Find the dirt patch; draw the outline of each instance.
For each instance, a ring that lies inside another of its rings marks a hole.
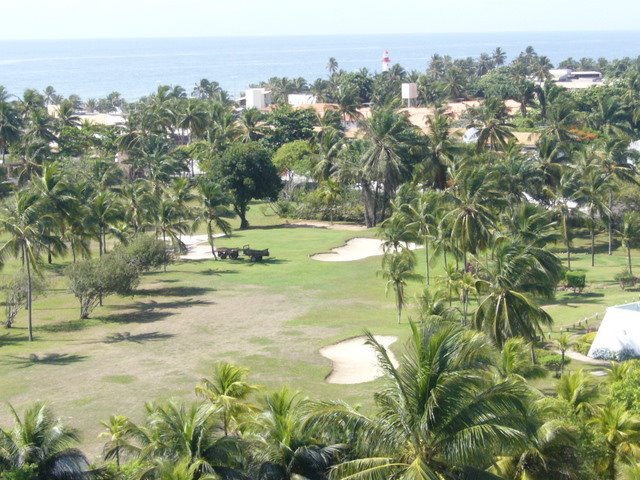
[[[363,225],[353,224],[336,223],[332,223],[324,221],[302,220],[300,221],[290,221],[283,225],[284,227],[289,226],[293,226],[313,228],[323,228],[331,230],[344,231],[366,231],[367,227]]]
[[[181,259],[186,260],[199,260],[214,259],[213,255],[211,251],[211,247],[209,243],[207,235],[192,235],[190,236],[183,236],[181,240],[187,248],[187,254],[181,256]],[[224,234],[215,234],[214,238],[224,237]]]
[[[377,353],[373,347],[367,344],[367,337],[357,337],[325,347],[320,350],[321,355],[333,361],[333,370],[326,379],[327,383],[340,384],[358,384],[372,381],[385,375],[378,363]],[[385,348],[393,363],[396,367],[399,363],[388,347],[398,340],[396,336],[375,336],[374,338]]]

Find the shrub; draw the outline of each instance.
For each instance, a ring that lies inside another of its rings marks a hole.
[[[576,351],[584,355],[587,355],[596,336],[598,332],[590,332],[579,337],[576,341],[574,348]]]
[[[557,374],[560,372],[562,364],[562,357],[560,354],[543,351],[539,354],[538,360],[540,364],[549,370]],[[564,362],[564,366],[568,365],[571,360],[565,356]]]
[[[628,365],[628,368],[624,376],[619,380],[612,383],[610,392],[612,400],[622,403],[629,409],[633,410],[636,413],[640,413],[640,388],[637,387],[640,385],[640,361],[636,360],[631,360]]]
[[[582,293],[582,292],[586,285],[586,274],[581,272],[567,271],[565,275],[565,279],[566,287],[572,289],[574,293]]]
[[[618,282],[623,290],[628,287],[634,287],[636,283],[636,277],[629,273],[627,269],[626,269],[615,275],[614,280]]]
[[[28,277],[23,273],[19,273],[14,276],[4,288],[5,294],[5,320],[4,324],[7,328],[11,328],[20,309],[26,306],[28,291]],[[41,293],[46,289],[46,283],[44,279],[37,275],[32,275],[32,298],[36,298]]]
[[[115,250],[97,259],[90,259],[71,265],[67,270],[71,291],[80,302],[80,319],[86,319],[96,307],[107,296],[112,294],[125,295],[131,294],[139,282],[139,275],[140,271],[136,259],[120,250]]]
[[[171,263],[173,259],[171,253],[166,247],[165,243],[149,235],[138,235],[132,239],[128,245],[116,249],[121,250],[135,261],[140,271],[143,272]]]

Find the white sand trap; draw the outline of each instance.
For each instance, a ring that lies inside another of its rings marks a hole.
[[[184,260],[194,260],[213,259],[213,256],[207,235],[192,235],[190,236],[183,236],[181,240],[186,245],[188,252],[187,254],[181,256],[180,258]],[[214,238],[224,237],[224,234],[215,234]]]
[[[369,382],[381,377],[385,374],[379,366],[376,352],[372,346],[366,344],[366,337],[357,337],[320,349],[320,354],[333,362],[333,369],[326,381],[333,384],[357,384]],[[396,358],[388,348],[392,344],[398,339],[394,336],[375,336],[374,338],[386,349],[394,366],[398,365]]]
[[[327,262],[340,262],[355,261],[375,256],[380,256],[384,254],[383,243],[382,239],[368,238],[355,238],[350,240],[344,245],[333,249],[328,253],[321,253],[310,256],[312,259]],[[410,243],[408,247],[412,250],[420,248],[417,244]]]

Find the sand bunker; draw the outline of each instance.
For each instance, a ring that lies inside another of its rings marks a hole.
[[[188,253],[179,257],[184,260],[194,260],[213,259],[213,256],[207,235],[192,235],[190,236],[183,236],[181,240],[187,248]],[[223,237],[225,234],[214,234],[215,238]]]
[[[354,261],[376,256],[380,256],[384,254],[383,241],[379,239],[371,238],[355,238],[350,240],[344,245],[333,249],[328,253],[315,254],[311,258],[315,260],[327,262],[341,262]],[[410,242],[409,247],[412,251],[421,247]]]
[[[378,365],[377,353],[372,346],[366,344],[366,337],[358,337],[322,348],[319,353],[333,362],[333,369],[331,373],[326,379],[327,383],[338,384],[356,384],[369,382],[381,377],[385,374]],[[388,348],[392,344],[398,339],[394,336],[375,336],[376,340],[385,347],[394,365],[398,365],[396,358]]]

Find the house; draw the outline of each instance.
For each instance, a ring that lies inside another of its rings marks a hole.
[[[588,357],[599,359],[618,359],[620,360],[635,357],[640,357],[640,303],[636,302],[607,308],[605,315],[600,325],[599,329],[588,353]]]

